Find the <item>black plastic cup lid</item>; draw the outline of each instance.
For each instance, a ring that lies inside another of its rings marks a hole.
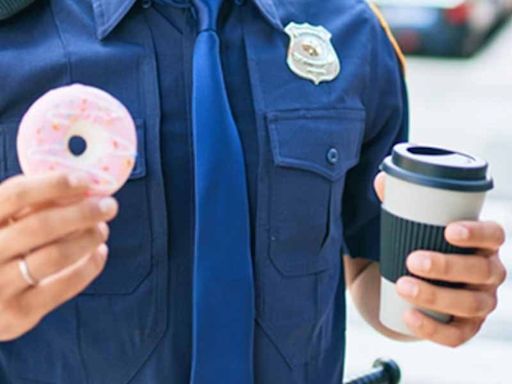
[[[405,181],[430,187],[457,191],[474,192],[484,192],[493,189],[493,180],[488,175],[488,163],[482,159],[463,153],[441,148],[403,143],[395,146],[391,155],[382,164],[381,169],[388,174]]]

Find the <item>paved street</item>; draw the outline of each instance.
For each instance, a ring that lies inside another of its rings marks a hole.
[[[469,60],[447,60],[416,58],[409,60],[408,80],[410,89],[412,142],[436,144],[473,153],[490,161],[496,185],[485,208],[484,216],[503,223],[512,240],[512,21],[500,31],[478,56]],[[350,308],[348,335],[347,366],[349,373],[356,373],[368,368],[376,357],[389,356],[399,361],[404,369],[404,384],[512,384],[512,372],[510,362],[512,355],[512,276],[508,280],[500,295],[500,307],[475,340],[457,350],[446,349],[429,344],[404,344],[392,342],[379,336],[363,323],[353,308]],[[512,244],[509,240],[503,251],[504,259],[512,275]]]

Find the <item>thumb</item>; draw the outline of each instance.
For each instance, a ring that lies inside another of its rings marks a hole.
[[[374,186],[376,193],[378,197],[381,202],[384,200],[385,180],[385,174],[381,171],[376,177],[374,181]]]

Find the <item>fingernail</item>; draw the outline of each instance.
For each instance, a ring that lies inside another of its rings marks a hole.
[[[104,198],[99,201],[98,205],[100,209],[101,212],[105,214],[113,213],[115,210],[117,205],[116,201],[112,198],[108,197],[109,198]]]
[[[419,288],[417,284],[406,279],[403,279],[398,281],[397,285],[397,289],[399,293],[406,296],[413,297],[417,296],[419,292]]]
[[[85,187],[89,185],[89,179],[86,175],[78,174],[74,174],[69,176],[68,177],[68,181],[70,186],[75,188],[80,187]]]
[[[107,237],[109,233],[109,229],[107,225],[104,223],[99,223],[98,226],[98,228],[102,233],[104,237]]]
[[[414,253],[409,256],[407,263],[410,270],[418,272],[428,272],[431,270],[432,266],[432,260],[428,256],[416,253]]]
[[[448,227],[447,231],[447,235],[452,238],[458,240],[466,240],[468,239],[470,235],[469,230],[465,227],[461,225],[453,225]]]
[[[99,256],[104,259],[107,257],[108,252],[108,248],[106,244],[102,244],[97,250]]]
[[[419,328],[423,325],[423,320],[419,314],[414,311],[409,311],[404,315],[405,319],[404,319],[407,324],[414,328]]]

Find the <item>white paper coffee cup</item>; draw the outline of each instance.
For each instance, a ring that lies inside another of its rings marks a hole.
[[[409,254],[417,249],[430,250],[451,254],[472,254],[473,250],[454,247],[445,240],[444,234],[446,226],[453,222],[464,220],[478,220],[487,192],[493,188],[493,181],[488,175],[488,165],[485,161],[469,155],[440,148],[403,144],[398,144],[393,150],[393,154],[384,161],[381,168],[387,174],[385,186],[385,196],[382,209],[381,244],[381,283],[380,320],[383,325],[401,334],[412,335],[403,320],[404,313],[414,307],[398,295],[395,285],[399,278],[410,274],[406,266],[406,260]],[[451,318],[447,315],[417,308],[438,321],[449,322]],[[457,285],[438,282],[430,282],[434,284],[457,287]]]

